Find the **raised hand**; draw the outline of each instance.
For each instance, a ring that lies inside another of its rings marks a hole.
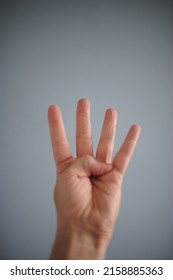
[[[109,109],[106,111],[100,139],[95,156],[93,154],[92,139],[90,117],[90,102],[84,98],[78,101],[76,117],[76,157],[72,156],[66,134],[60,109],[57,105],[52,105],[48,111],[48,117],[54,157],[56,165],[57,179],[55,187],[54,197],[57,214],[57,222],[58,226],[54,245],[51,254],[51,259],[103,259],[108,245],[110,241],[118,214],[121,197],[121,189],[123,178],[137,142],[141,129],[139,125],[133,125],[130,129],[120,149],[112,160],[112,154],[114,146],[114,141],[116,129],[117,113],[115,109]]]

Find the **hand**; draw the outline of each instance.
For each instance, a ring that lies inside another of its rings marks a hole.
[[[73,157],[71,153],[64,126],[60,108],[55,105],[50,106],[48,113],[49,126],[54,157],[56,165],[57,179],[55,187],[54,196],[55,204],[57,212],[57,222],[58,226],[55,241],[51,255],[51,259],[103,259],[107,248],[110,241],[118,214],[121,196],[121,188],[124,175],[134,150],[141,130],[139,125],[133,125],[130,129],[120,149],[112,160],[111,159],[114,146],[114,142],[117,118],[117,113],[115,109],[109,109],[106,111],[100,139],[95,156],[93,154],[90,115],[90,103],[87,99],[82,99],[78,102],[76,118],[76,148],[77,156]]]

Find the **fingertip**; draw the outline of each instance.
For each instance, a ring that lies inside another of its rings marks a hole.
[[[48,109],[48,115],[52,115],[51,114],[56,112],[59,111],[60,111],[59,105],[58,107],[56,104],[53,104],[49,106]]]
[[[141,126],[142,125],[137,124],[133,124],[131,128],[134,132],[139,133],[140,133],[142,129]]]
[[[106,111],[106,115],[108,116],[117,118],[118,114],[118,111],[114,108],[108,108]]]
[[[130,129],[128,133],[128,138],[135,139],[135,141],[137,141],[140,135],[141,131],[141,126],[138,124],[133,124]]]
[[[48,111],[48,120],[50,125],[53,126],[55,125],[56,127],[57,120],[61,118],[61,111],[59,107],[55,104],[53,104],[49,106]]]
[[[83,107],[89,107],[90,105],[90,100],[85,98],[80,98],[82,99],[79,99],[77,106],[78,104],[78,108],[80,105],[81,109]]]

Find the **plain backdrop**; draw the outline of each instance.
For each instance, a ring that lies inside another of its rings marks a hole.
[[[53,192],[55,181],[55,167],[51,148],[47,118],[47,109],[52,104],[57,104],[61,107],[70,144],[75,156],[75,120],[76,104],[79,98],[88,98],[91,102],[91,110],[94,150],[96,150],[105,110],[110,107],[116,108],[119,113],[115,146],[115,153],[120,146],[131,124],[138,123],[142,126],[142,133],[133,158],[124,180],[122,202],[120,213],[110,245],[105,259],[173,259],[173,185],[172,181],[173,135],[172,123],[173,117],[173,55],[173,6],[171,1],[123,1],[98,0],[76,1],[7,1],[0,1],[0,259],[48,259],[55,235],[56,219],[53,198]]]

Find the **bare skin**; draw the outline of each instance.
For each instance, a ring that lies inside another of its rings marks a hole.
[[[104,259],[107,248],[111,238],[118,215],[121,198],[121,188],[124,176],[138,140],[141,130],[140,126],[136,124],[131,127],[122,145],[112,161],[112,154],[114,146],[114,140],[116,131],[117,111],[111,108],[106,111],[100,139],[95,156],[93,154],[90,115],[90,100],[82,99],[78,101],[76,116],[76,152],[77,156],[73,158],[66,134],[60,109],[57,105],[50,106],[48,110],[48,116],[51,140],[56,167],[57,177],[54,194],[54,199],[57,212],[57,230],[55,240],[50,257],[52,259]]]

